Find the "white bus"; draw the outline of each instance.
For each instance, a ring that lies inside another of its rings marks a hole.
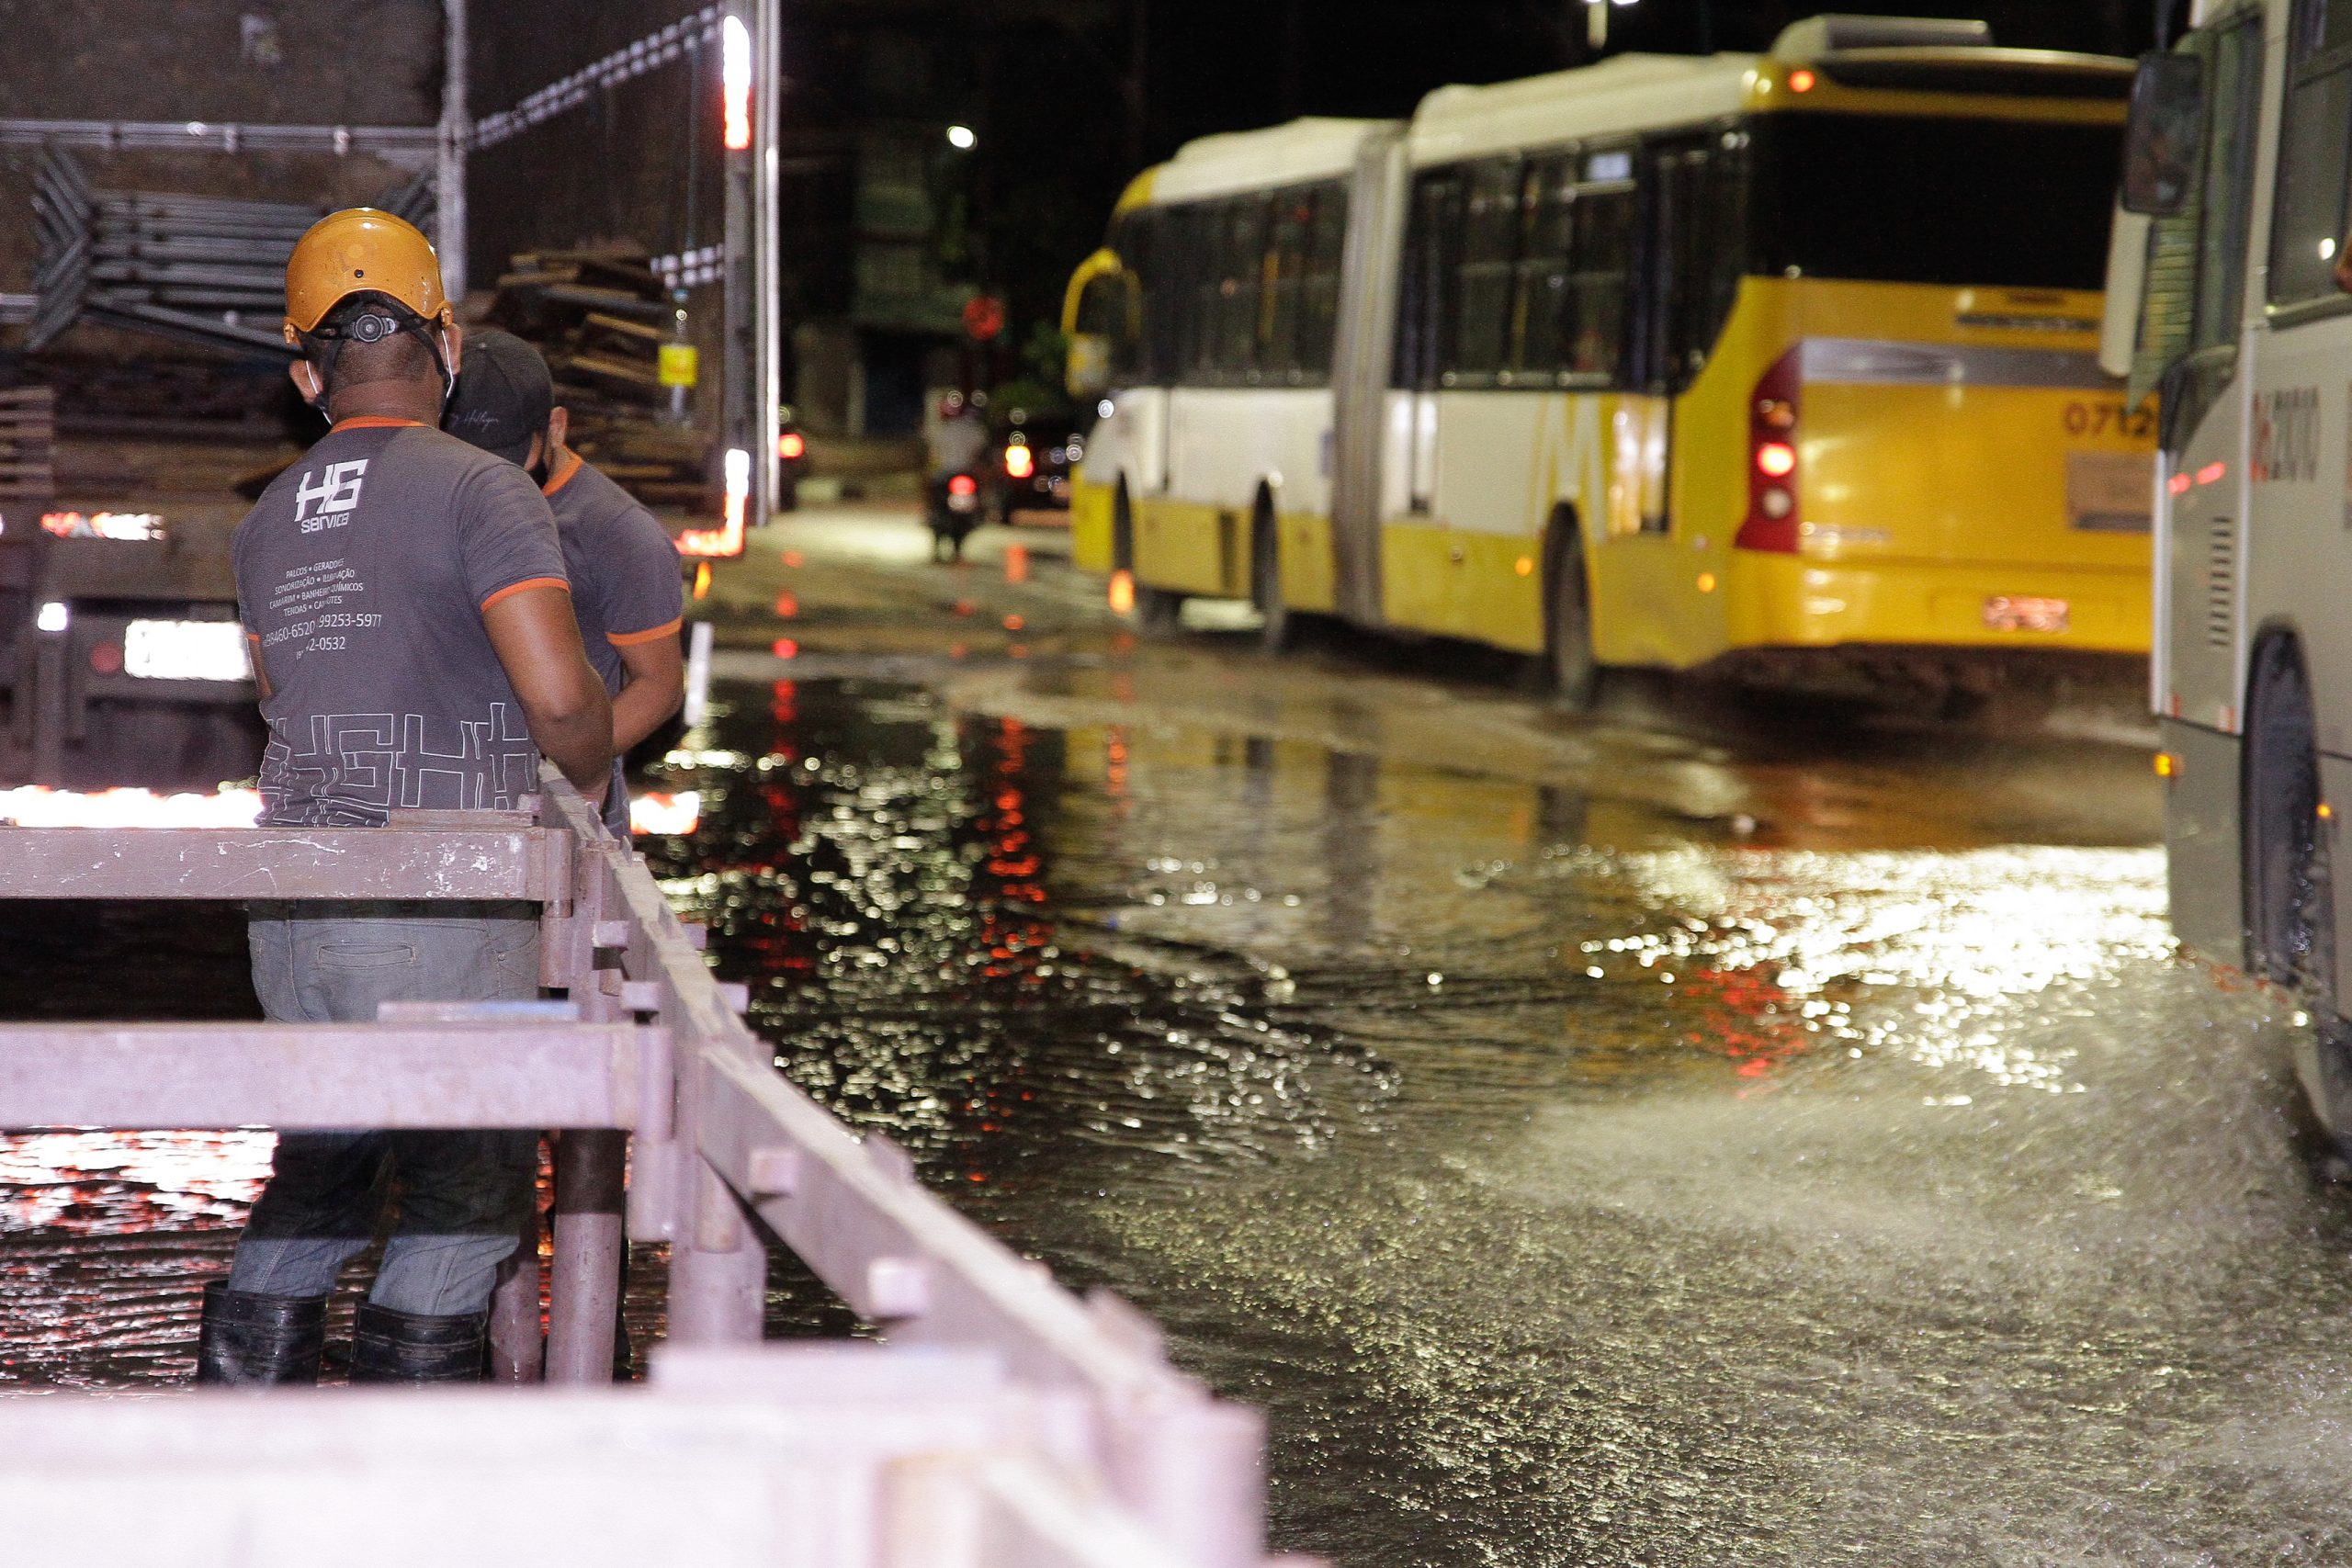
[[[2155,391],[2161,405],[2154,700],[2160,726],[2173,924],[2188,945],[2301,991],[2323,1025],[2306,1075],[2324,1114],[2340,1122],[2310,1067],[2329,1061],[2334,1082],[2352,1062],[2340,1020],[2347,990],[2337,931],[2352,924],[2352,878],[2333,875],[2341,809],[2352,801],[2352,292],[2346,262],[2347,175],[2352,175],[2352,4],[2345,0],[2239,0],[2210,6],[2171,52],[2142,62],[2127,152],[2125,203],[2153,221],[2119,224],[2113,296],[2120,313],[2137,307],[2136,354],[2132,393]]]
[[[1196,142],[1133,184],[1069,294],[1076,389],[1109,393],[1072,493],[1073,553],[1080,566],[1130,574],[1148,615],[1193,594],[1254,599],[1275,642],[1295,613],[1482,642],[1542,658],[1563,695],[1581,698],[1600,665],[1714,669],[1776,682],[1971,699],[2019,672],[2137,667],[2147,648],[2151,416],[2128,417],[2095,352],[2131,63],[2103,57],[1996,48],[1983,23],[1827,17],[1792,27],[1767,55],[1623,56],[1580,71],[1430,94],[1409,122],[1315,121]]]

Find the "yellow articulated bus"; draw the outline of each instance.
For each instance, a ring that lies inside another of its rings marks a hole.
[[[2128,411],[2098,357],[2102,284],[2132,66],[2109,58],[1996,48],[1982,23],[1825,17],[1791,27],[1766,56],[1625,56],[1576,72],[1430,95],[1409,122],[1318,120],[1200,141],[1135,181],[1068,294],[1072,388],[1101,405],[1072,499],[1076,558],[1092,570],[1129,573],[1147,617],[1169,617],[1187,594],[1252,598],[1277,644],[1301,612],[1541,655],[1563,696],[1581,700],[1600,666],[1704,667],[1775,683],[1965,697],[2000,681],[2147,653],[2154,414]]]

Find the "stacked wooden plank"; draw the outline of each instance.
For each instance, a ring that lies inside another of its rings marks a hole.
[[[676,306],[644,255],[592,252],[542,252],[516,255],[498,284],[488,320],[540,347],[555,380],[557,401],[570,412],[570,446],[648,504],[695,505],[707,500],[714,488],[711,442],[691,424],[671,422],[671,392],[659,382],[660,346],[673,336]]]
[[[54,393],[47,387],[24,387],[0,390],[0,514],[45,507],[54,497]]]

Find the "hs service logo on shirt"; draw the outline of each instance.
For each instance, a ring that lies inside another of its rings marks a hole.
[[[332,463],[317,473],[305,473],[296,491],[297,520],[303,534],[316,533],[325,528],[344,526],[359,502],[368,460],[360,459]],[[317,508],[314,515],[310,509],[314,502]]]

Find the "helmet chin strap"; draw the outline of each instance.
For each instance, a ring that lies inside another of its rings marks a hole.
[[[441,387],[438,406],[444,412],[454,392],[455,373],[449,363],[447,323],[402,311],[406,321],[390,310],[371,308],[334,327],[322,327],[300,334],[320,387],[319,396],[308,400],[332,424],[331,402],[334,368],[344,348],[352,342],[375,343],[401,333],[415,333],[426,342]]]

